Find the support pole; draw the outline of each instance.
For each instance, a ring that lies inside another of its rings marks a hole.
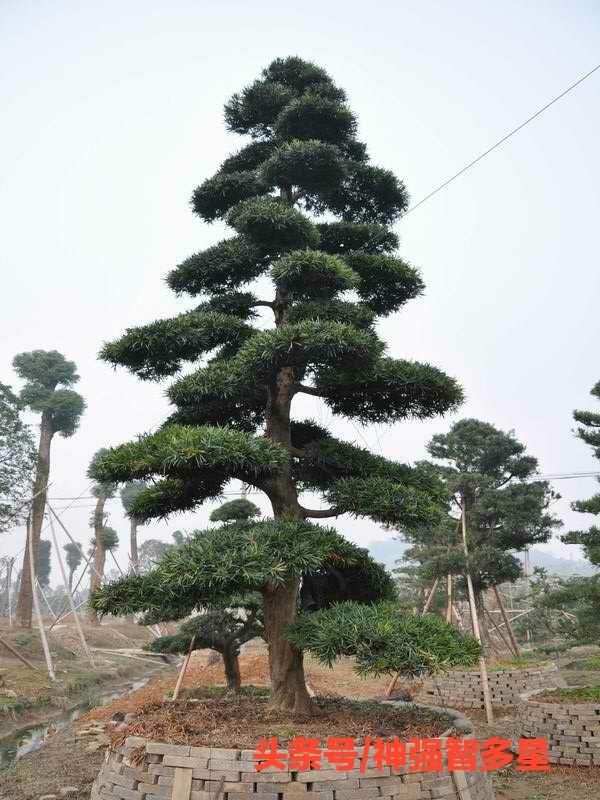
[[[75,541],[65,526],[60,518],[52,508],[48,502],[47,507],[69,539],[79,550],[86,564],[86,566],[90,566],[93,571],[98,575],[100,575],[95,568],[91,557],[87,557],[83,549],[79,543]]]
[[[56,619],[56,615],[48,600],[44,591],[40,583],[36,577],[36,584],[39,590],[45,605],[54,621]]]
[[[7,559],[7,598],[9,621],[9,627],[13,627],[12,610],[12,594],[11,590],[12,578],[12,572],[15,561],[15,557]]]
[[[514,652],[510,643],[504,635],[502,631],[498,626],[494,620],[493,617],[484,606],[484,613],[491,624],[494,630],[501,639],[508,652],[514,655]]]
[[[520,650],[513,630],[507,615],[499,592],[497,586],[494,585],[492,588],[504,622],[506,626],[509,638],[513,649],[517,658],[521,658]]]
[[[194,635],[191,640],[189,649],[183,663],[177,679],[173,694],[173,700],[178,700],[179,692],[193,652],[196,640],[196,636]]]
[[[49,518],[51,533],[56,553],[58,557],[59,565],[63,582],[68,596],[68,600],[74,619],[78,634],[83,650],[93,669],[96,667],[93,657],[86,641],[72,595],[68,585],[68,580],[66,571],[59,546],[54,525],[52,514],[49,514]]]
[[[446,620],[447,623],[451,623],[452,619],[452,588],[453,590],[452,581],[452,574],[448,572],[447,579],[447,597]]]
[[[52,629],[66,615],[69,604],[68,601],[62,608],[56,619],[52,623],[49,628],[50,633]],[[82,580],[86,573],[88,565],[86,564],[74,588],[71,593],[73,598]],[[79,608],[82,604],[83,606],[87,601],[86,599],[75,607]]]
[[[0,644],[2,645],[13,655],[32,670],[37,672],[38,668],[29,661],[16,650],[7,642],[0,636]]]
[[[31,516],[27,517],[27,538],[30,556],[29,561],[29,566],[31,583],[34,609],[35,613],[49,676],[52,681],[56,680],[49,648],[44,628],[39,602],[35,573],[31,524]]]
[[[494,719],[485,658],[482,652],[479,658],[479,662],[486,717],[488,724],[492,723]],[[466,575],[470,610],[474,636],[481,646],[481,637],[478,620],[472,579],[467,564]],[[462,527],[463,549],[466,557],[468,560],[467,530],[466,525],[466,505],[464,497],[461,504],[461,515]]]

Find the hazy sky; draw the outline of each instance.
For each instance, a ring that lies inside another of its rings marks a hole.
[[[0,381],[16,384],[10,364],[15,353],[37,348],[58,350],[77,363],[88,408],[75,437],[53,443],[52,498],[83,496],[63,517],[77,539],[88,541],[91,504],[85,471],[93,451],[150,429],[165,416],[164,385],[142,382],[95,359],[101,343],[136,325],[190,308],[195,300],[177,300],[164,284],[164,273],[188,256],[222,238],[223,227],[206,225],[192,215],[188,203],[193,188],[243,141],[225,131],[222,118],[223,101],[253,79],[274,57],[296,54],[321,64],[347,92],[373,160],[402,176],[415,202],[600,61],[600,8],[597,2],[355,2],[208,2],[176,1],[35,2],[2,0],[0,7],[0,216],[2,220]],[[475,416],[516,432],[547,473],[598,469],[589,448],[572,436],[572,408],[594,406],[587,392],[600,377],[598,235],[600,215],[600,72],[445,190],[398,224],[402,256],[423,269],[427,293],[379,326],[393,355],[429,361],[461,379],[468,399],[456,417]],[[372,449],[401,460],[421,459],[431,434],[447,430],[453,418],[360,430]],[[570,501],[591,495],[597,484],[590,479],[556,482],[563,499],[555,508],[569,526],[583,526],[587,519],[568,510]],[[198,527],[208,518],[205,510],[144,528],[140,535],[166,538],[173,529]],[[368,521],[340,520],[337,525],[361,543],[390,536]],[[330,414],[309,397],[296,404],[297,414],[331,422]],[[364,445],[359,432],[344,419],[331,421],[333,432]],[[117,501],[111,502],[111,522],[127,545],[127,526]],[[24,544],[23,529],[1,539],[0,552],[17,552]],[[574,552],[556,542],[553,552]],[[118,556],[126,564],[126,546]]]

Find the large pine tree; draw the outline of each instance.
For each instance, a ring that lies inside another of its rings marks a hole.
[[[456,407],[463,397],[458,383],[433,366],[390,357],[376,332],[375,318],[396,312],[425,287],[418,270],[394,254],[399,240],[390,227],[408,206],[405,187],[390,171],[371,164],[344,93],[322,68],[295,57],[275,60],[256,81],[231,98],[225,107],[226,127],[250,140],[193,192],[192,209],[206,222],[224,220],[235,234],[186,260],[167,275],[167,283],[176,293],[201,298],[200,304],[184,314],[128,330],[123,337],[105,345],[100,356],[110,364],[123,366],[146,381],[175,376],[187,362],[195,371],[178,378],[167,390],[174,412],[158,431],[107,451],[93,466],[97,481],[152,480],[152,484],[135,499],[130,513],[143,520],[192,509],[220,494],[230,479],[239,479],[268,495],[275,519],[250,524],[245,535],[229,529],[197,537],[178,551],[170,551],[153,572],[102,588],[91,601],[98,610],[121,613],[177,605],[178,609],[219,592],[261,591],[265,632],[269,647],[273,706],[297,711],[309,709],[300,648],[286,634],[297,613],[301,578],[312,571],[352,565],[356,550],[333,531],[308,522],[347,513],[398,527],[435,521],[444,502],[444,488],[431,470],[393,462],[337,438],[311,421],[292,420],[292,402],[299,393],[320,397],[333,413],[361,423],[385,423],[434,417]],[[300,497],[303,492],[321,493],[325,508],[307,508]]]

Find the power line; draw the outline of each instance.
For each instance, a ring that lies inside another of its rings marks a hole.
[[[535,112],[534,114],[509,132],[452,176],[412,206],[405,212],[404,217],[409,214],[450,184],[518,132],[578,86],[600,68],[600,63]]]

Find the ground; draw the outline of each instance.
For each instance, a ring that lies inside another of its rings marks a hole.
[[[95,726],[105,726],[116,713],[120,720],[124,714],[133,713],[143,705],[161,700],[173,690],[177,672],[172,668],[126,698],[119,698],[106,706],[93,710],[74,726],[50,738],[43,748],[33,755],[23,758],[16,767],[5,772],[0,779],[0,800],[36,800],[45,793],[56,793],[61,786],[76,785],[80,788],[80,798],[86,798],[104,756],[102,749],[90,751],[90,737],[84,734]],[[554,767],[547,773],[518,772],[510,768],[493,773],[497,800],[563,800],[567,788],[570,800],[591,800],[600,796],[600,769]],[[378,697],[384,695],[388,682],[387,678],[363,680],[354,673],[351,659],[342,659],[332,671],[308,658],[306,663],[309,686],[315,694],[352,698]],[[206,653],[200,652],[194,655],[183,685],[186,692],[193,693],[193,687],[224,684],[224,674],[219,662],[208,667]],[[242,680],[246,684],[268,686],[267,660],[261,648],[249,649],[241,659]],[[474,721],[476,738],[485,739],[495,735],[511,739],[514,735],[514,719],[510,711],[500,714],[492,726],[488,726],[479,713],[467,710],[467,715]],[[577,685],[600,683],[600,672],[581,662],[577,670],[563,670],[568,684]]]

